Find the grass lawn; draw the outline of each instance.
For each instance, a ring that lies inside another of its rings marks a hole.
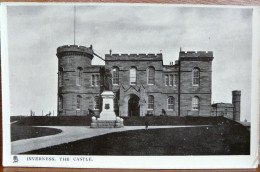
[[[44,136],[57,134],[63,131],[57,129],[42,127],[23,126],[21,126],[13,124],[12,126],[11,124],[11,141],[14,141],[24,139],[39,137]]]
[[[108,134],[86,139],[51,147],[24,153],[25,154],[72,155],[250,155],[250,133],[244,126],[237,124],[234,125],[230,124],[224,124],[207,127],[185,128],[154,129],[144,130],[138,130],[121,132]]]
[[[11,116],[11,121],[17,120],[18,121],[14,124],[20,125],[27,126],[90,126],[91,122],[91,116],[25,116],[19,117],[13,116],[12,118]]]
[[[23,116],[25,117],[11,117],[11,121],[17,120],[16,125],[33,126],[90,126],[91,122],[91,116],[31,116],[33,117],[27,116]],[[149,125],[155,126],[166,125],[216,125],[222,122],[226,122],[229,121],[229,123],[233,124],[237,123],[235,122],[227,119],[223,117],[183,117],[163,116],[149,116],[151,117],[147,117],[149,122]],[[124,117],[124,125],[127,126],[144,126],[146,118],[144,117]]]

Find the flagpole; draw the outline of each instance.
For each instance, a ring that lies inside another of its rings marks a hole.
[[[74,4],[74,46],[75,44],[75,37],[76,23],[76,6]]]

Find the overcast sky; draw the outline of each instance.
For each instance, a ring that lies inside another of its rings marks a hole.
[[[185,51],[214,51],[213,67],[212,102],[221,102],[232,103],[232,95],[231,90],[242,90],[241,120],[245,119],[250,120],[250,102],[252,47],[252,9],[230,8],[210,8],[174,7],[169,5],[165,6],[122,6],[94,5],[92,6],[77,6],[76,25],[76,44],[86,46],[92,44],[96,53],[103,57],[112,49],[112,53],[158,53],[163,52],[164,64],[177,60],[180,47]],[[8,34],[11,106],[11,115],[28,115],[31,109],[36,112],[36,115],[41,115],[42,110],[46,113],[54,110],[57,114],[57,81],[58,61],[56,55],[56,48],[62,45],[73,44],[73,6],[59,6],[10,6],[7,8],[8,24]],[[102,64],[104,63],[95,57],[92,64]]]

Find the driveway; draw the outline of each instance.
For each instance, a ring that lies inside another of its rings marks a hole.
[[[48,147],[62,144],[84,139],[115,132],[119,132],[133,130],[145,129],[145,127],[143,126],[126,126],[123,128],[97,128],[93,129],[88,126],[35,126],[37,127],[41,127],[54,128],[62,130],[62,132],[58,134],[54,135],[40,137],[27,139],[19,140],[12,142],[11,143],[11,153],[14,154],[18,154],[30,151]],[[173,128],[192,127],[201,127],[210,126],[208,125],[197,125],[195,126],[149,126],[149,129],[160,128]]]

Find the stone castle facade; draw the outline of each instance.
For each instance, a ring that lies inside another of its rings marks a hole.
[[[213,52],[197,51],[199,52],[190,51],[186,52],[182,51],[179,52],[179,59],[169,65],[163,65],[163,54],[105,54],[105,65],[92,65],[91,62],[95,54],[93,51],[92,46],[86,47],[74,45],[58,47],[57,52],[59,73],[58,71],[58,116],[90,115],[89,114],[100,116],[102,100],[100,95],[103,91],[103,81],[102,71],[109,69],[112,75],[112,90],[115,94],[114,107],[116,114],[123,117],[154,115],[185,116],[224,116],[231,119],[240,120],[240,91],[233,91],[233,104],[221,103],[211,104],[212,84],[212,70]]]

